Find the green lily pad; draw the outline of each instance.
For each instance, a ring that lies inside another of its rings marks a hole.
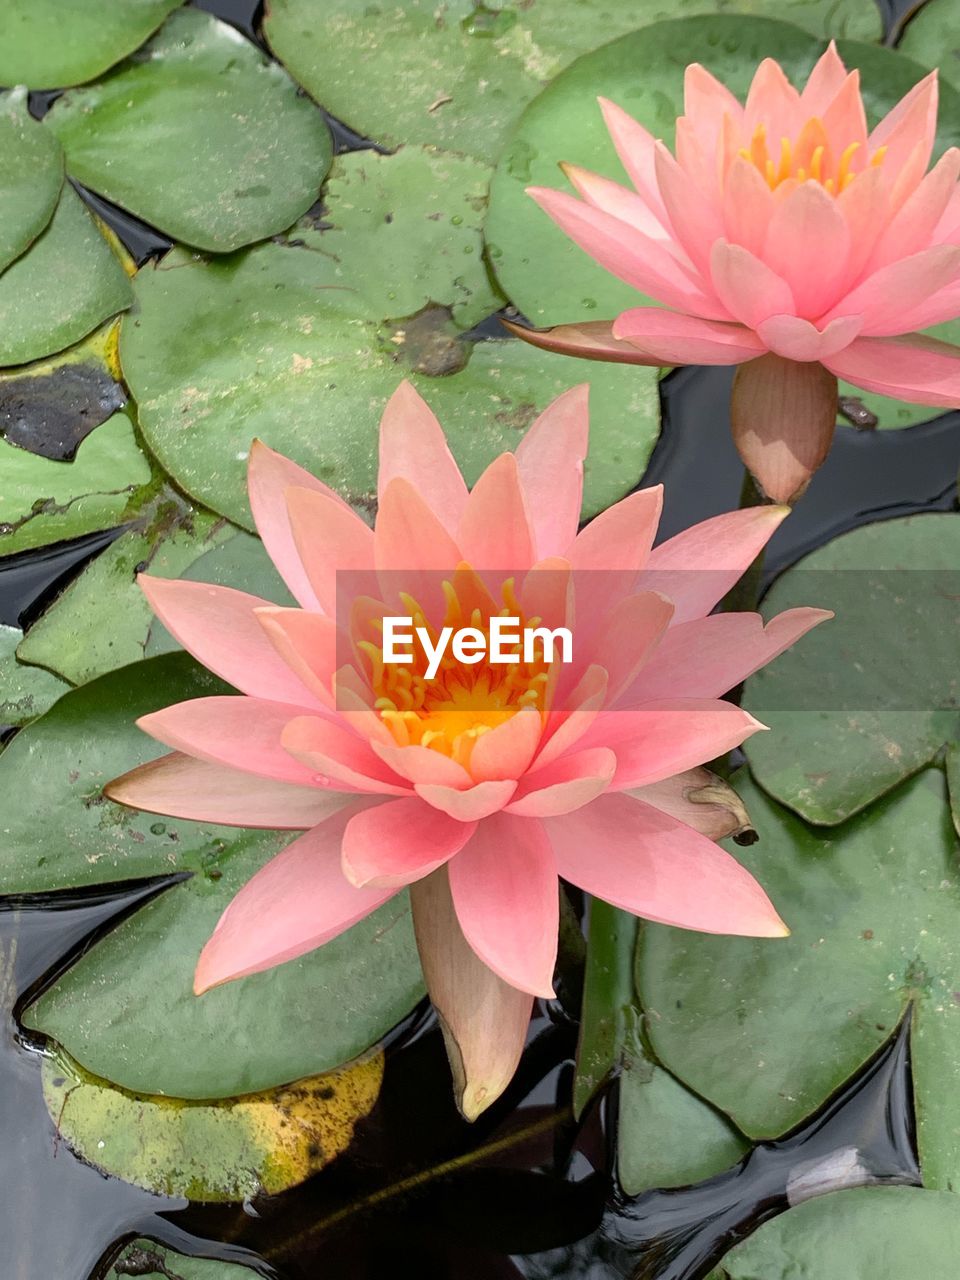
[[[333,225],[322,237],[323,251],[334,256],[343,285],[356,291],[368,317],[410,317],[431,303],[449,304],[456,325],[468,329],[504,305],[506,299],[493,287],[484,259],[481,232],[491,171],[488,167],[468,157],[439,152],[431,148],[406,148],[388,157],[369,150],[348,154],[335,160],[325,191],[324,221]]]
[[[853,1189],[812,1199],[762,1225],[756,1233],[734,1248],[708,1280],[827,1280],[901,1280],[906,1275],[921,1274],[928,1280],[954,1280],[960,1241],[960,1204],[952,1194],[915,1188],[894,1186]]]
[[[42,1087],[47,1108],[58,1133],[76,1154],[103,1172],[159,1195],[208,1202],[238,1202],[260,1194],[277,1194],[306,1180],[349,1147],[357,1121],[370,1113],[379,1095],[385,1063],[380,1050],[340,1069],[271,1090],[238,1098],[197,1101],[130,1093],[88,1073],[61,1051],[42,1060]]]
[[[166,484],[138,512],[132,527],[98,555],[35,622],[18,650],[20,660],[45,667],[76,685],[142,658],[154,615],[136,582],[136,574],[145,569],[161,577],[179,577],[184,569],[234,532],[226,520],[196,508]]]
[[[513,4],[451,0],[440,10],[427,0],[407,0],[391,5],[370,4],[365,0],[271,0],[263,27],[272,49],[293,75],[324,106],[359,132],[391,148],[404,143],[430,143],[495,161],[507,132],[531,98],[579,55],[608,40],[665,17],[722,9],[737,13],[774,12],[818,34],[878,39],[882,31],[879,13],[870,0],[670,0],[528,0]],[[371,92],[370,86],[391,86],[391,92]]]
[[[584,513],[593,514],[625,495],[638,481],[655,443],[660,419],[656,372],[618,366],[560,360],[515,341],[462,342],[445,309],[430,308],[419,316],[386,328],[372,320],[360,296],[345,288],[335,260],[325,252],[326,234],[304,226],[285,244],[270,243],[217,262],[192,261],[179,252],[137,274],[138,307],[121,331],[121,363],[139,408],[140,427],[152,452],[186,492],[234,522],[252,528],[246,493],[246,463],[251,440],[257,436],[333,485],[360,508],[369,512],[375,499],[378,421],[384,404],[404,376],[409,376],[442,421],[455,454],[470,483],[499,452],[516,446],[525,429],[553,397],[580,380],[592,382],[592,450],[587,460]],[[452,306],[458,297],[453,281],[443,305]]]
[[[0,170],[3,174],[3,186],[0,192],[0,272],[23,253],[49,223],[58,202],[63,181],[64,165],[62,150],[54,137],[28,114],[25,89],[19,88],[0,95]],[[0,45],[3,40],[2,30],[3,20],[0,16]]]
[[[120,525],[137,490],[151,480],[150,466],[137,444],[131,422],[124,413],[117,413],[83,440],[72,462],[52,461],[0,440],[0,471],[4,482],[0,494],[0,557]]]
[[[5,0],[0,13],[0,84],[25,84],[34,89],[51,89],[77,84],[94,77],[137,48],[183,0],[66,0]]]
[[[187,1257],[151,1240],[139,1239],[124,1248],[106,1276],[105,1280],[127,1280],[131,1276],[142,1277],[146,1280],[249,1280],[254,1273],[248,1268],[234,1263],[208,1259]]]
[[[953,0],[926,0],[917,10],[911,18],[899,43],[900,50],[929,68],[938,68],[942,79],[960,89],[960,15]]]
[[[933,760],[944,746],[960,744],[960,572],[960,516],[953,513],[930,513],[865,526],[840,537],[805,558],[774,585],[763,606],[768,615],[801,602],[835,610],[836,618],[748,682],[743,704],[774,731],[754,737],[747,749],[754,775],[764,788],[810,822],[830,825],[841,822]],[[960,789],[953,788],[953,809],[960,824]]]
[[[21,726],[43,714],[64,693],[69,689],[69,685],[50,672],[18,661],[15,652],[24,635],[18,628],[0,624],[0,725]]]
[[[802,1121],[869,1059],[913,1006],[911,1054],[918,1141],[925,1182],[935,1188],[960,1190],[960,949],[957,926],[960,897],[957,838],[950,821],[942,773],[929,769],[843,826],[827,832],[809,828],[743,778],[736,781],[761,839],[735,855],[757,876],[793,931],[788,939],[758,940],[706,935],[653,925],[644,929],[638,953],[637,985],[653,1050],[671,1072],[730,1117],[753,1140],[775,1137]]]
[[[537,326],[611,318],[646,299],[602,269],[569,239],[524,192],[530,184],[562,188],[566,182],[556,166],[566,160],[625,183],[626,178],[607,133],[595,98],[607,96],[630,112],[656,136],[673,140],[675,118],[682,113],[683,70],[688,63],[701,62],[743,99],[757,65],[765,57],[777,58],[792,81],[802,83],[825,46],[823,42],[787,23],[756,17],[716,14],[659,23],[613,41],[579,59],[559,76],[527,107],[503,153],[491,187],[490,208],[485,231],[491,261],[503,291]],[[839,49],[848,66],[861,68],[867,112],[873,122],[923,76],[925,69],[893,50],[841,39]],[[938,151],[960,140],[960,98],[948,87],[941,97]],[[888,408],[881,416],[886,426],[891,415]]]
[[[34,361],[74,344],[111,316],[128,307],[133,299],[130,283],[121,264],[74,190],[66,183],[49,225],[27,250],[0,275],[0,366],[19,365]]]
[[[321,115],[283,71],[230,26],[194,8],[177,10],[145,48],[100,82],[68,92],[56,102],[45,121],[63,143],[69,175],[178,240],[211,251],[226,252],[284,230],[315,201],[332,154],[330,134]]]
[[[0,875],[2,892],[26,892],[189,871],[196,873],[170,888],[120,925],[65,973],[23,1016],[26,1024],[51,1036],[87,1070],[131,1091],[187,1098],[229,1097],[265,1089],[339,1066],[377,1042],[422,996],[422,984],[406,894],[399,895],[338,939],[300,959],[195,997],[191,979],[198,955],[230,899],[247,880],[291,839],[290,833],[252,831],[166,819],[122,808],[104,799],[100,788],[112,777],[164,752],[133,724],[137,716],[181,699],[221,692],[225,687],[180,653],[121,668],[70,693],[14,739],[0,757],[0,793],[5,853]]]

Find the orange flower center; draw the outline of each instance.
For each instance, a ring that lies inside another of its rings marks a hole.
[[[858,175],[851,167],[862,147],[859,141],[852,142],[836,157],[821,120],[815,116],[805,123],[796,141],[784,136],[780,138],[779,154],[771,155],[766,125],[762,123],[757,126],[749,146],[739,149],[739,155],[754,164],[766,181],[771,190],[776,190],[781,184],[791,180],[801,183],[811,180],[820,184],[831,196],[845,191]],[[869,157],[869,166],[875,167],[882,164],[887,148],[881,146]]]
[[[504,605],[499,610],[467,564],[460,566],[454,580],[441,583],[447,604],[441,627],[474,628],[486,638],[486,648],[479,661],[469,665],[458,661],[448,646],[433,677],[428,676],[429,656],[416,631],[423,627],[435,648],[440,629],[429,622],[422,606],[406,592],[399,595],[412,622],[413,642],[407,647],[412,654],[412,662],[402,664],[384,661],[381,620],[373,619],[369,625],[378,638],[359,641],[357,646],[369,662],[368,674],[375,699],[374,706],[399,746],[417,745],[438,751],[467,768],[475,741],[529,706],[545,713],[550,665],[545,660],[543,642],[534,640],[536,657],[530,662],[523,661],[522,646],[518,646],[516,661],[490,663],[490,619],[493,614],[519,620],[519,631],[540,626],[540,618],[525,618],[515,594],[513,578],[504,581],[500,590]]]

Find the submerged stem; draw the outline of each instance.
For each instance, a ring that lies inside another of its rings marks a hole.
[[[720,607],[724,612],[755,611],[759,602],[762,581],[765,552],[763,548],[746,571],[725,596]],[[765,505],[767,501],[763,496],[749,470],[745,468],[740,498],[739,509],[745,509]]]

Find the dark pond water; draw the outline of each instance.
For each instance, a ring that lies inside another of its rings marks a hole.
[[[381,1098],[349,1152],[294,1192],[240,1207],[194,1205],[155,1197],[87,1168],[58,1142],[39,1088],[39,1046],[20,1033],[15,1015],[75,954],[167,882],[0,902],[0,1135],[0,1272],[4,1280],[97,1280],[125,1240],[146,1234],[186,1253],[255,1262],[257,1273],[282,1280],[364,1280],[407,1273],[421,1280],[701,1280],[729,1245],[787,1206],[787,1186],[803,1169],[812,1183],[829,1187],[833,1167],[853,1158],[872,1181],[918,1182],[910,1088],[909,1025],[903,1025],[866,1069],[799,1131],[758,1147],[736,1169],[695,1187],[626,1199],[616,1187],[612,1092],[576,1127],[568,1110],[576,1029],[559,1006],[541,1007],[517,1078],[505,1097],[473,1127],[462,1123],[453,1107],[442,1041],[431,1014],[423,1009],[392,1039]],[[774,574],[845,528],[910,512],[955,507],[960,444],[960,415],[954,414],[892,434],[841,428],[833,452],[795,514],[771,544],[767,574]],[[688,369],[664,382],[665,429],[644,481],[667,484],[663,536],[737,504],[741,473],[727,425],[728,371]],[[6,561],[0,569],[0,622],[25,626],[113,535],[108,533]],[[163,237],[98,202],[139,260],[165,248]],[[259,8],[248,0],[211,0],[201,4],[256,37]],[[890,2],[883,5],[889,31],[912,6]],[[364,143],[337,125],[342,149]]]

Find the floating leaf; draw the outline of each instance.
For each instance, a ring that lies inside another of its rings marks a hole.
[[[811,822],[831,825],[843,821],[935,758],[944,745],[960,746],[960,516],[953,513],[931,513],[864,526],[840,537],[805,558],[774,585],[763,607],[768,616],[801,602],[835,610],[835,619],[748,682],[744,704],[774,732],[757,736],[747,747],[752,769],[763,788]],[[953,805],[960,830],[960,790],[954,788]]]
[[[603,42],[662,18],[720,8],[739,13],[774,13],[820,34],[876,39],[881,35],[880,15],[871,0],[680,0],[529,0],[511,5],[490,5],[472,0],[448,0],[440,11],[429,0],[408,0],[385,7],[362,0],[270,0],[263,28],[273,51],[315,98],[356,130],[391,148],[403,143],[430,143],[495,161],[506,133],[530,99],[576,57]],[[390,92],[371,92],[370,86],[390,86]]]
[[[330,136],[322,116],[281,70],[232,27],[194,8],[176,11],[151,43],[99,83],[71,91],[59,98],[45,120],[62,141],[70,176],[173,237],[202,249],[223,253],[284,230],[315,201],[332,154]]]
[[[896,1186],[853,1189],[813,1199],[763,1224],[756,1233],[734,1248],[708,1280],[847,1280],[899,1280],[911,1274],[923,1275],[926,1280],[954,1280],[960,1241],[960,1202],[950,1193]]]
[[[25,89],[20,88],[0,95],[0,171],[3,175],[3,184],[0,190],[0,272],[26,250],[48,224],[57,205],[63,181],[64,164],[62,151],[56,139],[28,114]],[[0,49],[2,49],[4,17],[0,16]],[[0,67],[4,55],[0,52]],[[20,83],[17,79],[5,83]]]
[[[5,0],[0,10],[0,84],[25,84],[34,89],[51,89],[80,83],[94,77],[137,48],[183,0],[73,0],[65,5],[64,0]]]
[[[921,5],[911,7],[913,14],[899,43],[899,49],[927,67],[938,69],[943,80],[960,89],[960,15],[953,0],[927,0]]]
[[[59,979],[24,1016],[25,1023],[50,1035],[88,1070],[133,1091],[199,1098],[226,1097],[264,1089],[341,1065],[377,1042],[421,998],[422,986],[406,894],[400,895],[341,937],[300,959],[195,997],[191,978],[200,951],[234,892],[291,839],[290,833],[258,832],[166,819],[122,808],[104,799],[100,788],[112,777],[164,751],[134,726],[137,716],[185,698],[224,692],[224,686],[179,653],[128,666],[70,692],[14,739],[0,757],[0,810],[3,814],[4,857],[0,872],[0,892],[27,892],[190,871],[197,873],[171,888],[121,924]]]
[[[337,1070],[257,1094],[221,1100],[199,1101],[131,1093],[89,1074],[62,1052],[44,1059],[42,1069],[43,1097],[58,1133],[79,1156],[101,1171],[159,1195],[208,1202],[241,1201],[259,1194],[276,1194],[304,1181],[349,1148],[357,1121],[369,1114],[378,1099],[385,1061],[381,1050]]]
[[[119,380],[119,364],[117,355],[118,321],[111,321],[76,345],[57,355],[19,367],[0,371],[0,435],[10,442],[49,459],[68,460],[88,434],[124,405],[127,396]]]
[[[960,1189],[960,974],[958,841],[949,818],[942,774],[930,769],[836,830],[813,830],[768,799],[743,776],[736,780],[761,839],[735,853],[763,885],[793,931],[789,939],[763,940],[713,936],[653,925],[644,928],[638,953],[637,984],[653,1049],[664,1065],[688,1086],[726,1113],[751,1139],[773,1138],[802,1121],[867,1061],[912,1006],[911,1057],[919,1150],[926,1184],[936,1188]]]
[[[76,685],[142,658],[153,619],[152,611],[136,582],[136,573],[146,570],[158,576],[176,578],[195,560],[234,532],[224,519],[194,507],[166,483],[137,514],[132,527],[98,555],[35,622],[18,650],[21,659],[50,669]]]
[[[105,1280],[126,1280],[133,1275],[146,1280],[249,1280],[254,1273],[248,1268],[231,1262],[182,1256],[165,1246],[146,1239],[138,1239],[124,1248],[106,1276]]]
[[[20,726],[44,713],[70,686],[51,673],[38,667],[28,665],[17,660],[16,649],[24,635],[18,628],[0,625],[0,726]]]
[[[291,244],[266,244],[226,260],[202,263],[177,253],[136,276],[138,308],[120,332],[123,371],[138,402],[140,426],[152,451],[187,493],[237,523],[251,528],[246,492],[246,463],[251,440],[258,436],[335,486],[360,508],[370,511],[375,495],[378,420],[384,404],[404,376],[410,376],[442,421],[459,462],[471,483],[497,454],[516,445],[539,410],[564,389],[589,378],[592,388],[592,447],[587,462],[584,513],[594,514],[629,491],[639,479],[655,441],[660,413],[655,372],[561,360],[512,340],[464,344],[443,310],[429,309],[413,320],[385,330],[368,318],[361,298],[346,287],[326,249],[325,233],[302,227]],[[456,302],[456,287],[450,282],[449,303]],[[443,376],[413,373],[423,367]]]
[[[0,277],[0,365],[18,365],[34,361],[76,343],[105,320],[130,305],[132,298],[130,283],[119,261],[70,184],[65,184],[55,212],[44,232]]]
[[[131,423],[125,414],[118,413],[88,436],[80,446],[73,462],[58,462],[32,454],[0,439],[0,472],[4,481],[0,492],[0,557],[120,525],[135,492],[152,479],[149,464],[137,444]]]
[[[411,316],[431,303],[448,305],[458,327],[469,328],[504,305],[505,299],[493,288],[483,257],[481,231],[491,170],[473,159],[425,148],[406,148],[389,157],[368,150],[348,154],[336,160],[325,190],[324,221],[333,225],[322,238],[323,251],[332,255],[338,264],[337,277],[360,297],[366,315],[382,319]]]

